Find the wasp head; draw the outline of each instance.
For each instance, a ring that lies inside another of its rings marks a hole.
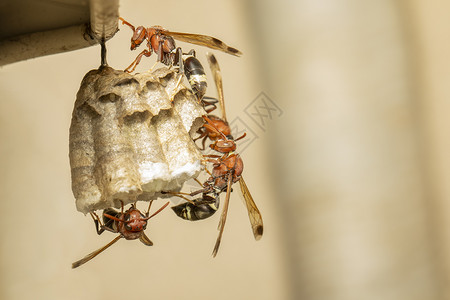
[[[133,50],[134,50],[141,45],[140,44],[146,39],[147,30],[142,26],[138,26],[134,31],[133,35],[131,39],[131,45],[130,49]]]
[[[144,215],[138,210],[134,208],[133,208],[128,211],[125,214],[124,222],[125,228],[128,231],[134,232],[138,232],[142,231],[146,229],[148,217]]]

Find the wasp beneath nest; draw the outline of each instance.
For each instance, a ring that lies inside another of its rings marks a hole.
[[[153,242],[148,238],[144,231],[147,226],[147,221],[162,211],[170,203],[168,202],[153,214],[149,216],[149,213],[152,202],[151,200],[145,214],[142,213],[137,209],[135,204],[132,204],[130,208],[124,212],[123,209],[123,204],[120,212],[117,211],[111,208],[104,210],[102,214],[103,222],[100,219],[96,213],[90,213],[95,223],[97,233],[100,235],[106,230],[115,233],[119,233],[119,235],[107,244],[99,249],[94,251],[72,264],[72,268],[76,268],[89,261],[108,248],[122,238],[129,240],[139,239],[144,245],[152,246]]]

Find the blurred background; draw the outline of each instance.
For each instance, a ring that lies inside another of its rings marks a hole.
[[[161,25],[170,30],[206,34],[216,37],[245,53],[240,59],[215,51],[222,69],[228,117],[237,129],[247,131],[248,137],[240,147],[245,164],[244,177],[264,218],[265,232],[261,241],[254,242],[245,207],[237,190],[233,193],[221,248],[216,259],[210,256],[217,234],[218,215],[199,223],[185,222],[168,209],[150,221],[146,233],[156,245],[149,248],[136,241],[122,240],[84,266],[72,271],[71,263],[112,240],[115,235],[107,233],[97,236],[91,218],[76,211],[71,185],[68,151],[68,135],[74,101],[83,76],[100,65],[100,45],[19,62],[0,67],[0,187],[2,204],[0,258],[0,299],[116,299],[123,298],[182,299],[409,299],[450,299],[448,280],[450,272],[450,117],[449,63],[450,43],[449,3],[442,1],[355,1],[286,1],[124,1],[120,2],[119,14],[135,26]],[[109,66],[124,70],[139,53],[129,51],[131,30],[119,24],[120,31],[107,44]],[[194,48],[204,65],[206,49],[179,42],[185,51]],[[137,70],[143,73],[155,63],[153,57],[143,59]],[[214,84],[210,79],[208,95],[215,96]],[[55,1],[39,1],[51,5],[62,5]]]

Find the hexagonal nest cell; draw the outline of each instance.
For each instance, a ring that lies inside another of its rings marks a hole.
[[[158,198],[161,191],[179,190],[185,181],[198,175],[202,168],[202,154],[192,140],[191,136],[203,123],[201,116],[206,113],[189,89],[182,84],[177,85],[179,74],[167,68],[162,68],[152,72],[133,75],[106,67],[86,73],[77,95],[70,128],[69,153],[72,177],[72,188],[76,201],[76,207],[80,212],[87,213],[95,210],[121,206],[121,200],[125,205],[140,200],[147,201]]]

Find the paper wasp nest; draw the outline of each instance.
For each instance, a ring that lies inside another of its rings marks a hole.
[[[202,155],[190,137],[203,123],[201,116],[206,113],[187,87],[181,84],[177,87],[177,73],[163,67],[151,73],[132,75],[106,67],[86,73],[78,92],[73,113],[69,141],[69,153],[72,177],[72,188],[76,201],[77,210],[84,213],[110,207],[120,207],[120,199],[126,204],[139,200],[147,201],[158,197],[158,192],[179,189],[185,181],[198,175],[202,168],[201,161]]]

